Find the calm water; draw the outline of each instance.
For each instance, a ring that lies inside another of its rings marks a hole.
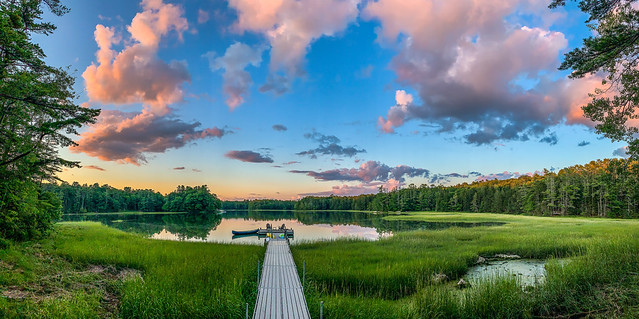
[[[484,279],[489,279],[501,276],[505,276],[509,275],[517,277],[520,283],[524,286],[532,286],[544,281],[546,274],[545,267],[546,261],[542,260],[527,260],[511,260],[489,261],[484,264],[475,266],[470,269],[467,274],[466,277],[471,284],[476,283]]]
[[[191,213],[169,214],[159,213],[155,214],[116,214],[64,215],[62,221],[98,221],[109,226],[126,231],[140,233],[156,239],[242,243],[247,244],[260,244],[264,241],[256,236],[233,238],[231,230],[249,230],[259,228],[264,228],[267,223],[277,226],[285,224],[287,228],[293,228],[295,232],[294,241],[314,241],[350,237],[374,240],[392,235],[394,232],[423,229],[441,229],[453,226],[462,227],[469,227],[499,225],[504,223],[458,223],[407,221],[391,221],[383,219],[383,215],[357,212],[315,212],[271,211],[229,211],[223,214]]]

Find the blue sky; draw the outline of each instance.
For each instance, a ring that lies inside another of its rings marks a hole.
[[[474,1],[389,0],[369,1],[343,0],[286,0],[174,1],[148,0],[135,1],[66,1],[72,12],[61,17],[45,16],[59,27],[51,37],[35,36],[47,54],[48,63],[70,67],[77,79],[78,103],[104,109],[97,125],[83,128],[78,147],[61,151],[66,158],[80,161],[84,167],[59,173],[62,180],[156,189],[165,193],[179,184],[196,185],[206,184],[223,199],[248,198],[295,198],[309,194],[355,194],[375,192],[380,185],[391,188],[411,184],[448,184],[485,178],[504,177],[579,164],[606,157],[625,145],[600,138],[592,130],[593,124],[582,118],[580,108],[601,79],[596,74],[581,80],[568,80],[566,71],[557,71],[564,53],[580,44],[590,31],[584,25],[585,16],[573,7],[549,10],[546,1]]]

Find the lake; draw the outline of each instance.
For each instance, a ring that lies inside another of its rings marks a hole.
[[[233,238],[231,230],[248,230],[265,227],[268,222],[275,227],[285,224],[287,228],[293,228],[295,233],[293,240],[307,242],[311,241],[328,240],[347,237],[374,240],[390,236],[395,232],[424,229],[442,229],[450,227],[468,227],[500,225],[504,223],[483,223],[404,221],[385,219],[383,214],[345,211],[317,211],[309,212],[287,211],[228,211],[220,214],[212,213],[174,213],[108,214],[72,214],[63,216],[62,221],[96,221],[124,231],[140,233],[154,239],[252,244],[262,244],[264,240],[255,236]]]

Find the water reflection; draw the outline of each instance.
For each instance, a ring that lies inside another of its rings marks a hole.
[[[422,229],[441,229],[453,226],[468,227],[499,225],[504,223],[457,223],[392,220],[384,219],[382,215],[359,212],[324,212],[260,211],[228,211],[222,214],[207,213],[153,214],[115,214],[67,215],[63,216],[63,221],[80,221],[84,220],[97,221],[112,227],[126,231],[140,233],[155,239],[243,243],[248,244],[259,244],[263,241],[256,236],[241,237],[234,239],[231,230],[246,230],[266,227],[266,223],[277,225],[285,224],[289,228],[293,228],[295,232],[294,241],[314,241],[335,239],[345,237],[353,237],[374,240],[391,235],[395,232]]]
[[[61,221],[97,221],[109,226],[125,231],[139,233],[151,237],[161,233],[166,233],[174,235],[174,240],[206,240],[210,232],[215,230],[222,220],[222,215],[213,213],[181,213],[177,214],[155,213],[153,214],[86,214],[64,215]]]
[[[516,276],[520,284],[524,286],[531,286],[536,285],[544,281],[546,274],[545,266],[546,262],[543,260],[501,260],[499,261],[493,261],[470,268],[466,276],[469,282],[475,284],[482,280],[490,280],[500,276]]]

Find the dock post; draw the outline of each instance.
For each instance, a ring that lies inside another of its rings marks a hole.
[[[259,293],[260,279],[260,262],[258,258],[257,265],[257,278],[256,293]]]
[[[250,304],[246,303],[246,307],[245,318],[248,319],[249,317],[249,305]]]
[[[303,276],[302,289],[304,289],[305,285],[305,259],[303,262]]]
[[[321,301],[320,304],[320,319],[323,319],[323,301]]]

